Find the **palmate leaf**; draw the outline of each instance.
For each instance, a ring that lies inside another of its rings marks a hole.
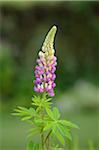
[[[68,128],[64,126],[59,123],[58,123],[57,127],[63,136],[66,137],[70,140],[72,140],[71,133],[70,134],[70,129],[68,129]]]
[[[46,111],[49,117],[53,120],[58,120],[60,118],[60,114],[58,109],[55,107],[54,106],[53,110],[49,109],[46,109]]]
[[[71,121],[63,120],[58,119],[60,118],[60,114],[58,109],[55,107],[52,109],[54,110],[46,109],[46,111],[50,119],[50,121],[46,124],[45,125],[44,129],[43,129],[44,131],[51,130],[53,135],[55,134],[55,135],[59,141],[63,144],[66,138],[69,138],[67,139],[72,140],[71,131],[70,133],[70,128],[78,128],[78,126],[73,123],[69,122]]]
[[[39,118],[35,118],[34,120],[34,124],[37,126],[43,126],[43,125],[45,122],[43,119]]]
[[[65,126],[72,128],[76,128],[79,129],[79,127],[75,124],[69,121],[65,120],[59,120],[59,124],[60,123]]]
[[[65,139],[68,138],[70,140],[72,140],[71,134],[69,129],[65,127],[59,123],[57,123],[53,125],[52,130],[52,134],[54,134],[60,142],[60,143],[64,145],[65,143]]]
[[[52,110],[47,108],[46,111],[49,117],[53,120],[55,120],[54,116],[53,115],[53,111],[50,111]]]
[[[52,122],[47,123],[43,130],[44,131],[51,130],[53,135],[55,135],[59,141],[63,144],[65,139],[68,138],[70,140],[72,140],[71,133],[70,134],[70,129],[65,126],[64,126],[57,121],[56,123],[56,121],[52,121]]]
[[[53,104],[49,101],[52,99],[49,98],[47,99],[44,97],[41,98],[40,96],[34,96],[32,99],[32,105],[37,106],[37,109],[41,109],[42,108],[47,109],[45,108],[50,108],[50,105]]]
[[[40,105],[41,100],[40,96],[34,96],[32,99],[32,105],[39,106],[39,103]]]
[[[76,128],[79,129],[79,127],[75,124],[69,121],[65,120],[59,120],[60,116],[60,112],[59,112],[58,108],[54,107],[53,110],[49,109],[46,109],[46,111],[49,117],[53,120],[59,121],[62,125],[72,128]]]
[[[70,140],[72,140],[72,138],[70,130],[72,128],[78,128],[78,126],[73,123],[69,122],[71,121],[64,120],[60,120],[60,115],[59,110],[55,107],[54,106],[53,110],[49,109],[46,109],[46,111],[50,119],[48,120],[51,120],[46,123],[44,128],[43,131],[46,131],[51,130],[52,132],[51,136],[52,135],[55,135],[57,138],[61,143],[62,144],[64,145],[65,141],[66,138]]]
[[[57,141],[61,141],[59,142],[64,145],[65,141],[64,140],[64,134],[61,133],[63,132],[61,132],[59,127],[57,126],[59,126],[58,123],[58,122],[51,120],[53,121],[48,122],[45,126],[43,130],[44,131],[48,131],[46,130],[51,131],[51,136],[53,137],[55,137],[59,140]]]
[[[57,137],[57,138],[60,142],[60,143],[64,145],[65,143],[63,135],[60,133],[59,129],[55,126],[54,128],[53,126],[52,134]]]
[[[58,108],[54,107],[53,110],[53,117],[56,119],[54,120],[58,120],[60,118],[60,114]]]
[[[29,108],[21,107],[17,106],[19,107],[13,111],[15,112],[11,114],[14,115],[22,117],[21,118],[21,120],[28,120],[32,118],[36,115],[36,113],[35,109],[32,108],[32,107],[28,109]]]

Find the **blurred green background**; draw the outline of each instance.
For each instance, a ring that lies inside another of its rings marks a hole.
[[[79,146],[78,150],[88,150],[88,144],[90,139],[94,143],[95,150],[99,150],[99,81],[99,1],[74,1],[70,1],[64,2],[58,1],[48,2],[18,1],[20,2],[10,1],[11,2],[0,1],[0,10],[1,14],[0,21],[0,33],[1,37],[0,44],[1,44],[0,49],[0,97],[0,150],[21,150],[25,149],[27,141],[26,135],[29,128],[28,124],[21,122],[18,118],[11,116],[12,111],[17,105],[24,106],[29,106],[31,102],[31,98],[34,93],[33,89],[34,69],[38,51],[41,47],[43,41],[47,32],[54,24],[58,26],[58,30],[57,35],[55,40],[55,44],[56,54],[58,58],[57,74],[57,78],[56,80],[57,86],[55,90],[56,95],[53,100],[54,104],[58,106],[62,114],[62,117],[70,120],[77,124],[80,128],[79,132],[78,130],[73,130],[72,150],[77,150],[76,144],[77,142]]]

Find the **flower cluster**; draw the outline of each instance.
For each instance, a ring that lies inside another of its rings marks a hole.
[[[56,77],[55,73],[56,69],[57,61],[56,63],[57,58],[54,55],[55,51],[53,47],[54,35],[55,37],[56,30],[56,26],[53,26],[51,30],[49,32],[46,38],[42,47],[42,49],[39,53],[39,58],[37,60],[37,64],[35,68],[35,75],[36,79],[34,81],[35,85],[36,84],[34,88],[34,91],[38,92],[42,92],[40,93],[47,91],[50,96],[54,96],[54,89],[56,85],[54,82],[54,81]]]

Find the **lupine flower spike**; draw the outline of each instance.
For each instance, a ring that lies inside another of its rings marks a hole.
[[[35,85],[34,87],[34,91],[42,93],[46,91],[47,92],[49,96],[53,97],[55,95],[54,93],[54,89],[56,85],[54,81],[56,77],[55,73],[56,69],[57,62],[56,61],[57,59],[55,55],[54,56],[55,51],[53,46],[54,44],[54,39],[56,32],[57,28],[54,25],[48,33],[46,37],[42,47],[39,53],[39,56],[37,60],[37,64],[35,68],[35,77],[36,79],[34,81]]]

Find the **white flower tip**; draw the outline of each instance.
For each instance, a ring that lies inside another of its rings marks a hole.
[[[44,57],[44,54],[41,50],[39,53],[39,57]]]
[[[51,28],[56,31],[57,30],[57,26],[55,25]]]

